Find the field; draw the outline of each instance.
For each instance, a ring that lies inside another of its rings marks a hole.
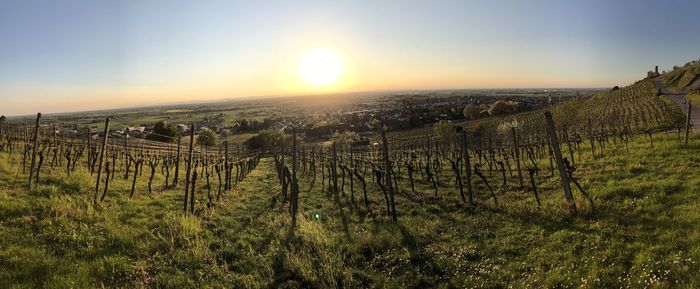
[[[0,289],[386,289],[540,289],[700,289],[700,66],[696,20],[700,1],[648,1],[640,5],[629,1],[219,1],[63,1],[27,0],[0,3]]]
[[[323,192],[318,184],[311,190],[308,178],[301,177],[299,228],[290,232],[288,215],[279,204],[279,186],[271,158],[263,158],[253,173],[235,187],[212,209],[198,209],[194,216],[181,214],[181,190],[159,190],[149,195],[143,183],[139,183],[134,198],[127,196],[129,181],[116,178],[106,202],[96,206],[91,203],[92,177],[82,168],[67,177],[58,169],[30,191],[13,160],[2,154],[1,228],[0,245],[0,283],[6,288],[90,288],[94,287],[129,288],[151,287],[338,288],[385,287],[396,288],[422,288],[435,286],[449,288],[561,288],[572,287],[595,288],[691,288],[699,285],[696,273],[700,269],[698,196],[699,178],[685,172],[700,165],[696,152],[700,145],[700,138],[693,136],[689,147],[682,147],[675,134],[658,134],[652,151],[645,137],[635,137],[629,144],[629,155],[621,144],[594,158],[584,151],[577,173],[596,203],[595,212],[577,195],[581,216],[570,216],[556,178],[543,175],[537,179],[543,206],[538,208],[530,192],[518,190],[512,181],[499,195],[500,205],[496,207],[482,185],[475,186],[477,208],[461,205],[456,190],[445,180],[438,197],[433,196],[427,182],[419,181],[415,194],[403,189],[395,196],[400,219],[396,224],[382,214],[381,195],[374,189],[370,189],[370,210],[351,200],[347,192],[339,194]],[[206,202],[203,194],[199,194],[198,204]]]
[[[430,127],[386,132],[381,126],[369,135],[369,143],[357,147],[350,133],[335,134],[327,141],[308,141],[292,127],[294,120],[280,121],[273,130],[229,134],[213,146],[195,145],[202,132],[189,130],[181,139],[182,144],[127,140],[115,131],[121,125],[160,120],[194,121],[170,118],[169,114],[212,113],[212,108],[164,108],[146,113],[118,114],[110,134],[70,137],[51,133],[57,120],[69,125],[73,116],[62,116],[37,127],[22,119],[1,123],[0,160],[0,288],[534,288],[694,288],[700,286],[700,190],[700,177],[691,172],[699,167],[700,135],[690,134],[686,145],[681,109],[664,96],[658,96],[651,80],[645,79],[634,84],[535,110],[468,121],[441,121]],[[287,114],[277,102],[272,107],[245,105],[242,111],[281,116]],[[246,139],[267,134],[278,136],[263,147],[247,148]],[[342,103],[323,106],[342,109]],[[299,112],[290,118],[310,117]]]

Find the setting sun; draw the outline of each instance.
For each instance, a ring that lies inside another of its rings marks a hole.
[[[343,64],[340,58],[333,50],[326,48],[313,48],[304,54],[300,60],[299,65],[299,74],[305,83],[316,88],[328,88],[335,85],[339,82],[343,72]]]

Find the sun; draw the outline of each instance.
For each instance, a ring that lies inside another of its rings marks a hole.
[[[299,73],[304,82],[313,87],[318,88],[329,88],[337,84],[341,79],[343,72],[343,64],[341,58],[331,49],[323,47],[318,47],[310,50],[303,55],[299,62]]]

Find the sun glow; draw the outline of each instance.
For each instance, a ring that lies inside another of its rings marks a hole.
[[[343,64],[340,57],[331,49],[319,47],[320,48],[314,48],[305,53],[299,61],[299,74],[305,83],[315,88],[321,88],[326,89],[331,88],[340,82],[343,71]]]

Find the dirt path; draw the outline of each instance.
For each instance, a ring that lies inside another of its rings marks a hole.
[[[660,79],[654,79],[654,83],[657,88],[665,95],[675,103],[680,108],[684,115],[687,114],[687,103],[684,97],[685,93],[675,93],[670,90],[664,85]],[[690,128],[694,131],[700,131],[700,127],[695,127],[700,125],[700,109],[699,104],[692,104],[690,115],[691,113],[691,123],[696,124]]]

